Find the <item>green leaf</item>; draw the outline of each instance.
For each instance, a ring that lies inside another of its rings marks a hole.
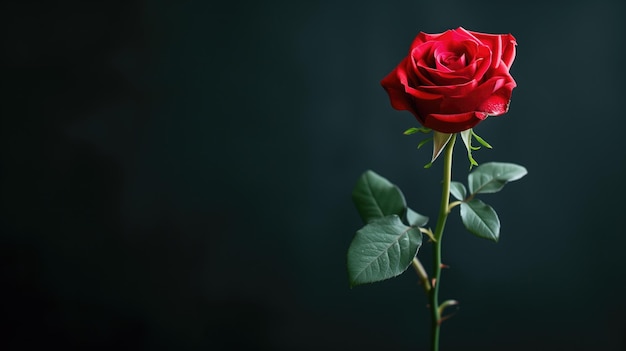
[[[468,179],[469,190],[471,194],[482,193],[494,193],[500,191],[506,183],[520,179],[527,174],[527,170],[522,166],[510,163],[489,162],[478,166],[473,172],[469,174]]]
[[[464,225],[469,232],[479,237],[497,242],[499,237],[500,227],[500,222],[496,212],[492,207],[477,199],[470,200],[472,201],[462,203],[460,209],[460,214]]]
[[[468,154],[468,158],[470,162],[470,171],[472,167],[473,166],[478,166],[478,165],[477,161],[473,158],[471,154]]]
[[[417,146],[417,149],[419,149],[428,142],[434,139],[432,138],[427,138],[429,139],[425,139],[419,142]]]
[[[410,128],[403,132],[404,135],[410,135],[418,132],[420,130],[417,128],[414,127]]]
[[[407,223],[411,226],[417,227],[421,227],[425,226],[428,222],[429,218],[416,212],[409,208],[407,208],[406,217]]]
[[[487,148],[492,149],[492,146],[488,143],[482,138],[479,136],[472,130],[471,133],[472,135],[479,143]]]
[[[399,188],[383,177],[372,171],[368,170],[361,175],[356,184],[352,193],[352,197],[356,207],[361,217],[365,223],[394,214],[400,216],[404,215],[407,207],[405,199]]]
[[[417,127],[412,127],[403,132],[404,135],[409,135],[414,134],[418,132],[425,133],[423,134],[428,133],[432,130],[429,128],[423,127],[415,128]]]
[[[453,181],[450,184],[450,193],[458,200],[462,201],[466,198],[467,194],[466,188],[465,187],[462,183]]]
[[[410,266],[422,242],[422,235],[419,229],[406,226],[401,222],[399,216],[392,215],[370,222],[357,232],[348,250],[347,257],[347,264],[350,286],[353,286],[385,280],[399,275]]]

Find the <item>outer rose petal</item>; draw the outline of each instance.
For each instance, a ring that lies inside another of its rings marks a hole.
[[[410,47],[410,48],[414,48],[420,44],[430,41],[436,40],[444,33],[434,34],[429,34],[422,32],[420,32],[416,37],[412,43]]]
[[[439,105],[440,96],[419,91],[409,86],[405,70],[405,66],[407,59],[405,59],[388,75],[381,81],[381,84],[388,94],[392,107],[398,110],[406,110],[412,113],[421,124],[423,124],[423,114],[420,113],[419,109],[436,110]]]
[[[517,46],[516,39],[509,33],[503,40],[503,47],[502,60],[505,65],[510,68],[514,60],[516,53],[516,44]]]
[[[461,27],[447,31],[441,34],[436,40],[444,42],[447,41],[458,41],[469,40],[476,40],[476,38],[468,31]]]
[[[404,88],[405,92],[412,97],[419,99],[428,100],[440,99],[441,95],[436,93],[424,91],[413,87],[424,87],[419,82],[414,80],[415,75],[409,77],[409,74],[414,73],[414,66],[410,65],[406,65],[406,60],[410,60],[410,58],[406,58],[395,70],[395,77],[399,82]],[[413,101],[412,98],[408,100]]]
[[[381,84],[388,94],[393,108],[399,110],[407,110],[416,115],[412,97],[406,93],[405,86],[401,82],[398,76],[398,71],[407,64],[408,58],[405,58],[398,66],[381,81]]]
[[[503,114],[507,112],[509,107],[510,102],[512,93],[512,90],[515,86],[515,82],[507,84],[502,88],[493,93],[490,97],[481,104],[478,108],[479,111],[483,111],[489,115],[494,116],[498,116]]]
[[[509,68],[510,68],[515,57],[515,46],[517,45],[516,40],[511,34],[505,34],[499,35],[474,32],[469,32],[484,44],[492,48],[493,55],[494,67],[497,68],[500,62],[504,63]]]
[[[439,113],[446,114],[457,114],[469,111],[478,111],[485,112],[478,108],[486,99],[487,99],[499,88],[497,84],[504,85],[504,79],[493,78],[470,91],[468,94],[456,96],[445,96],[442,100]]]
[[[466,113],[445,115],[443,114],[431,114],[426,117],[423,124],[426,127],[444,133],[457,133],[472,128],[487,117],[486,113],[472,111]]]

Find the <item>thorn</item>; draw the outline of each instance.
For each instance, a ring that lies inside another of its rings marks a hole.
[[[452,313],[442,317],[439,319],[438,323],[440,326],[442,322],[454,316],[457,312],[456,311]]]
[[[458,310],[458,306],[455,312],[452,313],[445,316],[443,316],[443,313],[446,308],[450,306],[454,306],[459,304],[459,302],[455,300],[446,300],[448,301],[444,301],[440,306],[438,312],[441,317],[439,318],[438,323],[439,325],[444,321],[450,318],[455,315]]]
[[[442,263],[440,266],[440,268],[445,269],[450,268],[450,266]]]
[[[434,288],[436,285],[436,280],[434,277],[431,281],[431,286]]]

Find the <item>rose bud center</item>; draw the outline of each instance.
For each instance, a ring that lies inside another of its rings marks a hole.
[[[464,53],[459,56],[457,53],[451,52],[443,52],[438,55],[437,60],[440,64],[446,67],[451,70],[458,70],[464,68],[466,65],[466,57]]]

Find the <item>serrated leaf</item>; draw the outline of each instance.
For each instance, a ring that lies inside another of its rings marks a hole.
[[[520,179],[527,174],[527,170],[522,166],[510,163],[491,162],[480,165],[472,172],[468,175],[468,183],[470,194],[483,193],[494,193],[500,191],[506,183]]]
[[[419,229],[406,226],[401,222],[399,216],[392,215],[370,222],[357,232],[348,250],[347,259],[347,264],[350,286],[353,286],[385,280],[399,275],[410,266],[422,242],[422,235]]]
[[[390,182],[385,178],[370,170],[362,174],[357,181],[352,193],[352,197],[358,212],[365,223],[394,214],[400,216],[405,214],[407,206],[404,196],[398,187]]]
[[[450,184],[450,193],[458,200],[462,201],[466,198],[467,194],[466,188],[465,187],[462,183],[454,181],[453,180]]]
[[[460,210],[460,214],[464,225],[469,232],[479,237],[497,242],[499,237],[500,227],[500,222],[496,212],[492,207],[477,199],[474,199],[468,202],[461,203]]]
[[[428,222],[429,218],[416,212],[410,208],[407,208],[406,217],[406,218],[408,225],[417,227],[421,227],[425,226]]]

